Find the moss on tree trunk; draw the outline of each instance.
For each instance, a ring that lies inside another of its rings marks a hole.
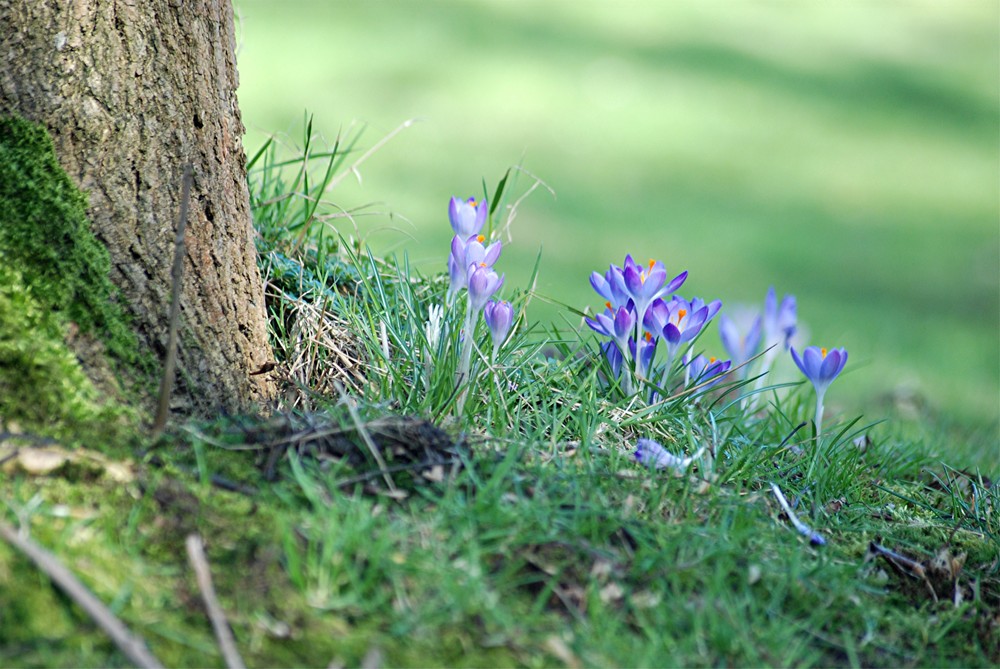
[[[73,259],[89,258],[88,270],[104,277],[107,267],[141,351],[159,360],[166,351],[174,232],[179,208],[182,168],[190,162],[194,170],[181,307],[181,335],[175,408],[183,412],[250,409],[274,395],[274,384],[264,375],[249,374],[273,358],[267,342],[262,282],[256,263],[241,141],[243,131],[235,96],[237,82],[230,0],[107,2],[100,0],[48,3],[0,0],[0,115],[18,115],[44,126],[51,136],[59,164],[86,196],[66,197],[66,207],[78,212],[84,205],[96,238],[108,250],[109,266],[93,255],[94,245],[73,249]],[[125,358],[129,355],[116,335],[106,336],[114,321],[107,318],[99,295],[83,297],[82,285],[96,285],[97,276],[79,277],[48,263],[62,252],[62,242],[43,226],[37,232],[51,244],[38,246],[9,244],[26,283],[41,278],[67,280],[66,287],[47,286],[57,294],[50,302],[83,331],[101,332],[108,351]],[[101,385],[99,352],[80,337],[69,342],[92,379]],[[24,232],[34,224],[23,224],[16,234],[23,241],[40,238]],[[7,178],[25,183],[26,174],[12,174]]]

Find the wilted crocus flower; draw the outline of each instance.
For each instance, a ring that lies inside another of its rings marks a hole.
[[[840,348],[829,350],[822,348],[811,346],[806,348],[801,358],[792,346],[790,350],[793,360],[806,377],[814,386],[817,398],[815,423],[817,435],[821,434],[821,429],[823,414],[823,401],[827,388],[845,367],[848,356],[846,349]]]
[[[489,300],[484,307],[484,317],[491,334],[494,347],[493,352],[494,359],[510,331],[513,320],[513,309],[511,304],[506,301],[498,301]]]
[[[456,197],[452,197],[449,204],[449,217],[452,228],[459,237],[465,239],[472,235],[478,235],[486,222],[488,211],[488,206],[485,200],[478,204],[473,197],[463,201]]]
[[[678,473],[682,473],[704,452],[705,446],[693,455],[685,458],[668,452],[663,446],[654,440],[646,438],[642,438],[637,441],[635,453],[636,460],[647,467],[652,466],[658,469],[671,469]]]
[[[740,375],[745,378],[747,374],[745,363],[756,354],[761,340],[761,319],[759,315],[751,312],[743,311],[741,315],[738,311],[739,321],[746,322],[742,327],[738,324],[737,320],[726,315],[720,316],[719,327],[719,332],[722,343],[732,361],[733,367],[741,368]]]

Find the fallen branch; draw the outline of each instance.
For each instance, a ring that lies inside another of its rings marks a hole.
[[[73,601],[104,631],[123,654],[140,669],[162,669],[162,665],[148,649],[143,639],[131,633],[129,629],[54,556],[29,538],[22,536],[10,526],[0,521],[0,536],[23,554]]]

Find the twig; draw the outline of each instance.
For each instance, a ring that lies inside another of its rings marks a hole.
[[[123,654],[140,669],[161,669],[163,665],[149,651],[143,639],[131,633],[129,629],[54,556],[29,538],[21,536],[8,524],[0,522],[0,535],[15,548],[25,555],[69,597],[104,631]]]
[[[938,597],[927,575],[927,571],[924,565],[910,558],[878,544],[873,541],[869,545],[869,554],[875,556],[879,556],[886,560],[897,572],[902,573],[915,578],[921,579],[929,592],[934,602],[938,603]]]
[[[192,166],[189,162],[184,169],[179,219],[177,227],[172,272],[171,302],[168,322],[169,326],[168,343],[164,364],[163,376],[161,380],[157,410],[152,429],[154,440],[165,428],[169,409],[170,396],[174,379],[174,371],[176,363],[177,334],[180,312],[180,296],[183,275],[185,248],[184,239],[192,179]]]
[[[378,447],[365,427],[350,397],[348,397],[343,387],[338,381],[333,381],[341,395],[341,401],[346,407],[360,435],[376,461],[387,485],[392,492],[396,492],[396,487]]]
[[[216,597],[211,578],[210,568],[204,553],[202,541],[200,535],[192,534],[186,538],[186,547],[189,560],[195,572],[196,578],[223,657],[229,669],[245,669],[245,665],[240,655],[224,613]]]
[[[779,487],[775,484],[771,482],[771,487],[774,494],[791,522],[799,533],[808,538],[812,545],[825,545],[826,541],[819,533],[813,530],[806,525],[796,516]]]

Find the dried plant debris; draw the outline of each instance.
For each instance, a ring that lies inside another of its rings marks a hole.
[[[953,554],[948,547],[943,548],[933,557],[921,560],[883,546],[876,542],[870,542],[866,561],[881,559],[898,576],[900,588],[917,601],[929,599],[935,603],[943,601],[950,601],[957,607],[971,595],[970,583],[963,583],[961,578],[966,559],[966,553]]]
[[[295,414],[283,413],[251,426],[244,426],[242,440],[246,445],[258,447],[263,455],[262,462],[268,480],[276,479],[278,463],[290,453],[320,461],[335,461],[346,464],[358,471],[358,476],[347,479],[343,483],[363,482],[377,484],[377,479],[396,481],[398,472],[408,473],[423,480],[440,481],[462,462],[459,456],[460,446],[443,430],[428,420],[406,416],[387,416],[357,423],[347,420],[339,420],[328,414]]]
[[[307,296],[293,296],[281,291],[277,286],[268,285],[267,300],[273,304],[272,311],[282,314],[280,327],[286,335],[276,339],[280,342],[278,356],[281,363],[275,371],[284,388],[284,405],[289,409],[313,410],[312,398],[316,396],[336,396],[338,384],[350,390],[360,391],[366,382],[368,364],[361,345],[345,320],[326,307],[329,301],[314,302]]]

